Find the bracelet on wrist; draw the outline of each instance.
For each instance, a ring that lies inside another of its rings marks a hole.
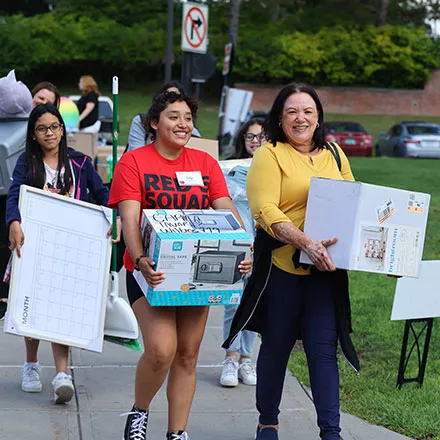
[[[136,270],[140,270],[139,265],[140,260],[146,256],[143,254],[141,255],[135,259],[134,264],[134,269]]]

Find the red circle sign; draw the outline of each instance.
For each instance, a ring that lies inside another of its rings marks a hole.
[[[192,7],[188,12],[185,18],[184,23],[184,35],[186,40],[191,47],[196,48],[200,47],[203,44],[206,37],[207,29],[206,20],[204,15],[200,8],[196,7]],[[202,26],[202,32],[198,31],[200,26]],[[191,36],[187,35],[190,30]]]

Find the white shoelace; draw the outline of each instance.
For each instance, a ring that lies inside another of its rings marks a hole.
[[[130,440],[146,440],[146,432],[149,413],[148,411],[145,412],[133,411],[125,413],[121,414],[121,418],[123,416],[137,415],[138,417],[134,418],[131,422],[130,431]]]
[[[24,374],[29,380],[34,381],[39,380],[40,374],[39,367],[35,364],[31,364],[33,365],[26,364],[24,367]]]
[[[245,362],[241,363],[239,368],[247,375],[251,375],[256,376],[256,372],[255,368],[252,363],[248,362]]]
[[[183,434],[176,434],[174,433],[172,434],[170,439],[168,440],[190,440],[188,434],[185,432],[181,433]]]
[[[235,375],[237,370],[238,370],[238,363],[231,357],[226,357],[226,358],[223,362],[223,373],[228,375],[231,374]]]

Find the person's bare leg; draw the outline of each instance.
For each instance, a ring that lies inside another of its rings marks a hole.
[[[68,362],[69,346],[63,345],[56,343],[52,343],[52,349],[55,365],[56,370],[56,374],[61,372],[67,374]]]
[[[209,307],[183,307],[178,309],[177,314],[177,351],[170,372],[168,380],[167,395],[169,407],[168,424],[168,431],[172,432],[185,431],[196,387],[196,365],[201,341],[203,337],[209,310]]]
[[[36,339],[35,339],[27,337],[24,338],[26,350],[26,362],[34,362],[34,363],[38,361],[38,349],[40,341]]]
[[[162,385],[165,380],[174,358],[176,351],[177,344],[176,325],[176,312],[175,307],[153,307],[149,305],[145,297],[137,299],[132,307],[141,329],[145,351],[141,356],[139,360],[136,372],[135,387],[135,406],[139,409],[147,410],[152,400]]]

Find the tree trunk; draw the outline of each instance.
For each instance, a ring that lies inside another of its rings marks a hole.
[[[380,0],[379,2],[379,6],[377,23],[378,27],[379,27],[383,26],[387,24],[388,16],[388,14],[389,0]]]

